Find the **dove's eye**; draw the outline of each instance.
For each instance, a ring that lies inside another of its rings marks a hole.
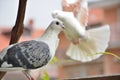
[[[56,24],[57,25],[61,24],[57,21]]]

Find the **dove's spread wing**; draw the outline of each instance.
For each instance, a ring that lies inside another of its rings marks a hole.
[[[49,48],[47,44],[43,42],[39,41],[32,40],[30,41],[26,41],[18,44],[8,49],[6,54],[3,59],[4,60],[0,60],[0,65],[2,68],[6,68],[8,67],[10,68],[15,67],[19,67],[17,68],[21,67],[25,69],[35,69],[43,66],[47,64],[51,58],[51,56]],[[8,64],[8,66],[5,65]]]
[[[80,4],[80,8],[75,8],[79,10],[77,10],[78,12],[77,19],[80,21],[81,25],[85,26],[83,27],[87,26],[88,18],[88,4],[87,0],[81,0]]]

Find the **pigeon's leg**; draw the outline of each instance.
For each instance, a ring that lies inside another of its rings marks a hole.
[[[30,75],[29,70],[24,70],[23,72],[26,76],[28,79],[29,80],[34,80],[34,78]]]

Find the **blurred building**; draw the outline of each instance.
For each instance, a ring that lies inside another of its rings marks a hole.
[[[27,25],[25,25],[24,31],[19,41],[20,42],[28,40],[32,40],[42,35],[44,31],[43,29],[38,29],[34,28],[34,21],[31,19],[29,20]],[[0,47],[0,51],[9,45],[10,38],[11,36],[11,32],[12,28],[10,28],[7,26],[0,26],[0,44],[1,42]],[[15,72],[17,71],[13,72],[7,72],[7,74],[5,76],[3,80],[26,80],[26,78],[24,74],[21,72],[19,71]],[[34,72],[37,74],[33,74],[34,76],[33,77],[37,78],[40,73],[40,71],[39,70]],[[13,76],[14,74],[14,78]]]
[[[47,70],[49,74],[51,77],[51,79],[56,80],[56,78],[60,79],[61,80],[64,78],[83,77],[99,75],[119,74],[120,74],[120,60],[119,60],[114,57],[110,55],[105,55],[96,60],[92,61],[93,62],[82,63],[78,61],[71,60],[70,58],[65,55],[65,53],[69,45],[69,41],[66,38],[63,32],[61,32],[59,36],[60,38],[60,44],[57,50],[56,55],[58,59],[58,63],[54,64],[56,65],[48,66]],[[88,29],[101,26],[101,25],[108,24],[110,25],[111,35],[109,46],[110,47],[106,50],[120,56],[120,35],[119,37],[120,31],[120,0],[88,0],[89,2],[89,8],[88,25]],[[24,41],[33,39],[41,35],[44,31],[43,29],[34,29],[34,24],[32,20],[30,20],[26,26],[24,30],[24,32],[20,40],[20,41]],[[10,29],[4,27],[0,28],[0,41],[1,45],[0,46],[0,50],[1,50],[6,47],[9,43],[10,37],[10,33],[11,29],[9,28]],[[19,73],[17,76],[17,73],[8,73],[4,80],[7,80],[9,79],[13,80],[10,75],[16,75],[17,78],[14,79],[16,80],[19,76]],[[72,11],[72,8],[73,8],[77,6],[79,6],[80,3],[78,1],[77,5],[75,5],[70,8],[65,6],[62,6],[64,11],[65,10]],[[20,76],[19,80],[25,80],[25,78]],[[66,3],[64,2],[67,0],[63,0],[62,5]]]
[[[60,37],[62,39],[60,44],[61,44],[59,48],[58,47],[58,51],[57,55],[59,56],[60,60],[64,60],[65,59],[66,61],[60,63],[63,64],[59,66],[60,76],[59,76],[61,79],[64,78],[83,77],[92,76],[101,75],[118,74],[120,74],[120,60],[110,55],[105,55],[96,60],[95,60],[91,62],[83,63],[76,61],[71,60],[65,55],[66,47],[68,47],[69,43],[66,39],[63,33],[62,33]],[[108,24],[110,25],[111,36],[109,45],[109,48],[106,50],[113,53],[119,56],[120,56],[120,35],[119,37],[120,31],[120,0],[94,0],[88,0],[89,4],[89,8],[88,25],[88,29],[96,27],[100,27],[101,25]],[[71,9],[70,7],[66,2],[68,0],[63,0],[62,4],[63,6],[63,10],[68,11],[72,11],[73,8],[77,6],[75,5],[73,5]],[[76,2],[76,4],[79,4],[79,2]],[[65,7],[65,3],[66,3],[66,5]],[[81,0],[77,0],[79,1]]]

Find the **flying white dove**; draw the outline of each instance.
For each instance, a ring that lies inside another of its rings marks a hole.
[[[63,23],[59,20],[55,19],[56,20],[53,20],[41,37],[38,38],[34,40],[26,41],[19,43],[13,44],[7,47],[0,52],[0,71],[8,71],[25,70],[30,70],[39,68],[43,67],[48,64],[50,60],[54,57],[56,49],[58,45],[59,41],[58,35],[64,28],[64,27]],[[29,74],[26,74],[27,77],[31,80],[33,80]]]
[[[80,18],[80,23],[78,20],[74,15],[73,12],[68,12],[57,10],[53,11],[52,13],[52,17],[55,18],[59,19],[59,20],[63,21],[63,22],[65,26],[64,32],[66,36],[71,42],[71,43],[66,53],[69,57],[75,60],[82,61],[82,62],[86,62],[96,59],[102,55],[103,54],[95,54],[99,52],[104,52],[108,46],[108,44],[110,36],[110,30],[108,25],[105,25],[98,28],[88,30],[87,31],[85,27],[87,24],[87,17],[88,13],[87,2],[86,0],[82,0],[80,12],[79,16]]]

